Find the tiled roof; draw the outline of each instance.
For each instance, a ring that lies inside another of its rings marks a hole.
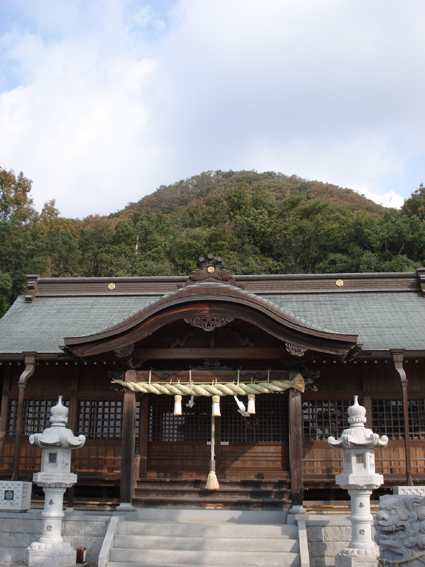
[[[348,293],[318,293],[307,291],[302,293],[270,292],[258,295],[273,303],[285,312],[305,320],[309,325],[339,333],[358,334],[358,342],[363,345],[363,350],[387,351],[391,348],[403,348],[414,351],[425,351],[425,299],[418,289],[399,291],[352,291]],[[62,353],[60,346],[64,344],[64,337],[73,337],[93,334],[107,328],[141,310],[148,304],[164,296],[164,293],[146,295],[142,293],[125,295],[36,295],[33,301],[26,301],[24,296],[19,297],[9,311],[0,321],[0,354],[17,354],[26,351],[36,351],[41,354]]]
[[[39,353],[61,353],[60,345],[64,345],[64,336],[78,336],[91,334],[113,324],[122,319],[127,315],[137,311],[152,300],[152,296],[148,297],[42,297],[36,297],[32,303],[25,302],[24,296],[20,296],[9,311],[0,321],[0,353],[20,353],[24,351],[35,351]]]
[[[294,295],[289,296],[279,295],[268,296],[268,298],[284,309],[295,313],[309,321],[325,327],[335,332],[354,334],[358,334],[358,343],[364,345],[362,350],[388,350],[392,348],[404,348],[408,350],[425,350],[425,298],[419,293],[400,293],[394,292],[335,294],[316,294]]]

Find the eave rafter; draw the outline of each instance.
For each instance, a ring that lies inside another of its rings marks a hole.
[[[275,304],[263,298],[235,287],[217,282],[204,282],[180,289],[166,295],[125,319],[111,327],[89,336],[65,338],[65,350],[81,358],[101,355],[139,342],[167,325],[198,317],[217,318],[233,318],[253,325],[282,341],[282,352],[286,343],[308,350],[333,356],[342,360],[357,346],[357,335],[349,335],[330,331],[311,324],[290,313],[286,312]]]

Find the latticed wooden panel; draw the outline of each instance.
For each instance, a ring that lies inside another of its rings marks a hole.
[[[372,403],[373,426],[374,432],[380,435],[386,435],[391,439],[401,439],[405,437],[404,419],[403,412],[403,404],[402,400],[378,400],[374,399]],[[425,399],[412,399],[408,401],[409,423],[409,432],[412,439],[425,439]]]
[[[89,439],[121,439],[122,435],[123,409],[123,400],[79,400],[78,406],[76,435],[83,434]],[[138,438],[140,418],[140,402],[136,402],[136,436]]]
[[[256,396],[256,414],[248,418],[243,417],[238,411],[238,407],[233,397],[222,397],[220,401],[221,413],[220,425],[222,442],[237,443],[276,442],[288,437],[288,396],[283,393]],[[183,399],[182,410],[182,416],[173,416],[174,402],[173,396],[151,396],[149,414],[149,442],[206,442],[210,441],[211,415],[212,398],[196,397],[193,408],[186,408],[187,397]],[[242,397],[243,401],[247,405],[247,399]]]
[[[352,405],[352,399],[349,400],[309,400],[303,401],[303,419],[304,439],[311,440],[326,440],[330,435],[338,439],[343,431],[349,427],[347,408]]]
[[[210,439],[211,417],[211,398],[207,398],[201,397],[195,398],[195,404],[192,409],[185,406],[189,398],[183,398],[182,409],[182,416],[174,416],[174,396],[161,396],[151,395],[149,405],[149,442],[206,442]]]
[[[256,414],[249,417],[244,417],[237,411],[238,407],[234,398],[230,396],[222,399],[221,404],[221,441],[232,443],[278,442],[287,438],[289,434],[288,417],[288,397],[287,393],[269,394],[257,395],[255,400],[256,410]],[[247,398],[243,396],[239,398],[247,405]]]
[[[34,400],[24,399],[23,406],[23,411],[22,436],[28,436],[35,433],[40,433],[46,428],[50,426],[49,420],[51,407],[57,404],[58,398],[52,399],[44,399]],[[13,436],[16,432],[16,427],[18,400],[12,398],[9,402],[7,421],[7,435]],[[68,407],[70,403],[64,399],[63,404]]]

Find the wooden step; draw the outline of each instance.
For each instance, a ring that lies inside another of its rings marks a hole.
[[[138,479],[134,492],[133,502],[135,506],[151,506],[171,507],[180,505],[194,507],[208,505],[220,505],[224,508],[263,509],[287,509],[291,501],[290,484],[285,481],[269,481],[253,480],[235,481],[226,479],[222,480],[219,479],[220,489],[216,491],[210,491],[205,488],[206,481],[198,479],[145,479]]]

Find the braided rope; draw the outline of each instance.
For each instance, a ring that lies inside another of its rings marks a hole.
[[[410,562],[420,558],[425,557],[425,552],[422,552],[415,556],[406,559],[396,560],[391,560],[380,557],[377,558],[378,562],[381,567],[385,567],[388,565],[394,565],[397,567],[401,564]]]
[[[302,376],[299,374],[292,380],[287,380],[253,383],[232,383],[196,384],[190,381],[190,384],[177,382],[173,384],[169,382],[165,383],[151,383],[135,382],[119,380],[113,380],[112,383],[121,385],[134,392],[149,393],[160,395],[185,395],[204,396],[209,397],[214,395],[221,396],[233,395],[265,394],[284,391],[291,388],[304,392],[305,384]]]

